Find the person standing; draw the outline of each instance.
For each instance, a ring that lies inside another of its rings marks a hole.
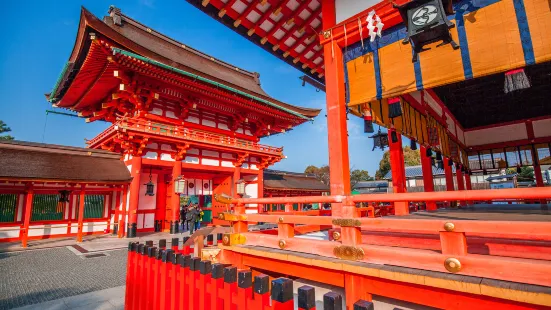
[[[190,235],[193,234],[195,226],[195,223],[197,216],[196,217],[197,213],[196,210],[193,205],[190,205],[190,206],[186,214],[186,219],[187,225],[189,229],[190,233]]]
[[[180,220],[182,227],[182,234],[186,229],[186,222],[187,206],[182,205],[180,208]],[[189,226],[188,224],[188,228],[189,230]]]
[[[204,213],[200,207],[198,206],[196,207],[197,213],[195,225],[195,230],[199,230],[200,228],[201,223],[203,219]]]

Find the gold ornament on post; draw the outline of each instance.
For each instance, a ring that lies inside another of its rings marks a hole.
[[[455,227],[454,223],[448,222],[444,224],[444,229],[449,232],[450,232],[454,231]]]
[[[278,246],[282,249],[284,249],[286,246],[286,241],[282,239],[280,241],[279,239]]]
[[[340,239],[341,235],[339,232],[335,231],[334,231],[332,235],[333,239],[336,241]]]
[[[447,258],[444,263],[445,267],[449,272],[456,273],[460,271],[462,267],[462,266],[459,260],[455,258]]]

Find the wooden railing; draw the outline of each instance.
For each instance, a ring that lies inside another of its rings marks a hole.
[[[87,143],[92,146],[103,139],[114,131],[119,130],[125,131],[129,130],[169,137],[179,139],[221,146],[228,146],[244,150],[271,154],[277,156],[282,156],[283,152],[283,148],[274,147],[260,144],[255,142],[239,139],[229,136],[178,126],[165,124],[139,119],[125,118],[112,125],[106,130],[93,139],[89,140]]]
[[[223,218],[231,223],[235,237],[228,239],[244,241],[229,245],[245,244],[249,246],[272,248],[368,263],[383,264],[435,271],[445,272],[547,286],[551,286],[551,255],[545,259],[538,259],[515,257],[505,257],[506,255],[486,255],[472,254],[468,251],[467,237],[482,237],[494,240],[509,240],[523,251],[531,251],[537,248],[548,252],[551,245],[551,226],[550,222],[532,221],[489,221],[453,219],[415,219],[395,217],[369,218],[359,218],[359,210],[355,206],[355,202],[372,202],[385,201],[394,203],[396,209],[402,208],[412,201],[462,201],[518,199],[545,200],[551,198],[551,188],[516,189],[387,194],[373,195],[288,197],[250,199],[252,198],[234,199],[234,213],[223,213]],[[363,241],[362,233],[369,232],[436,235],[440,242],[439,249],[411,248],[370,244]],[[265,214],[244,214],[246,204],[276,204],[315,203],[333,203],[331,216],[319,216],[295,215],[291,213]],[[294,238],[295,225],[314,225],[325,226],[332,225],[334,241],[322,240],[309,240]],[[274,223],[278,225],[278,235],[248,232],[248,222]],[[533,241],[544,242],[536,246]]]

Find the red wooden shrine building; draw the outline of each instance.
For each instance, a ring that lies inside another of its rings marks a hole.
[[[54,106],[75,111],[88,122],[104,121],[113,123],[110,127],[88,142],[89,148],[107,150],[121,154],[133,178],[126,197],[128,208],[115,213],[114,223],[118,223],[119,235],[135,236],[138,231],[153,231],[156,223],[160,223],[163,230],[178,231],[180,193],[203,205],[207,214],[215,217],[227,208],[212,199],[214,194],[239,195],[253,198],[262,197],[263,170],[284,158],[282,148],[259,144],[259,139],[265,136],[284,133],[289,129],[312,119],[320,111],[286,104],[268,96],[260,86],[259,75],[231,65],[163,35],[121,13],[120,9],[111,6],[108,15],[102,21],[83,8],[74,49],[53,90],[47,97]],[[251,206],[246,213],[256,213],[258,206]],[[153,185],[148,193],[148,184]],[[237,184],[243,184],[239,191]]]

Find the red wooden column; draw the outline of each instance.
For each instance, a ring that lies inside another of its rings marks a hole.
[[[121,192],[122,205],[120,213],[120,217],[118,229],[118,237],[121,238],[125,236],[125,226],[127,210],[128,189],[128,185],[124,185],[122,193]]]
[[[180,203],[179,194],[175,193],[175,188],[174,184],[177,179],[181,176],[182,166],[182,162],[179,160],[174,163],[172,171],[172,178],[170,185],[173,187],[169,188],[172,194],[171,205],[172,217],[170,225],[170,234],[174,234],[178,233],[179,229],[179,225]]]
[[[424,187],[424,192],[434,192],[434,186],[432,170],[432,166],[431,157],[426,154],[427,149],[424,145],[420,145],[420,151],[422,168]],[[430,201],[426,203],[427,210],[437,210],[436,202]]]
[[[233,197],[235,198],[239,198],[239,196],[237,192],[237,181],[240,180],[241,176],[241,168],[240,166],[236,166],[234,170],[233,179]]]
[[[450,158],[444,157],[444,166],[446,185],[446,190],[449,191],[453,191],[454,189],[453,173],[452,168],[453,162]]]
[[[390,152],[390,161],[394,193],[406,193],[406,184],[405,169],[402,145],[402,138],[400,134],[396,132],[396,142],[392,142],[392,133],[395,129],[388,129],[388,136]],[[395,211],[395,215],[405,215],[409,214],[409,208],[407,202],[395,202],[394,205]]]
[[[258,190],[258,194],[257,197],[260,198],[264,198],[264,189],[263,185],[264,179],[264,175],[263,170],[260,170],[258,174],[257,181]],[[264,205],[262,204],[258,204],[257,207],[258,213],[263,213],[264,211]]]
[[[469,171],[466,171],[468,172],[464,174],[465,182],[465,186],[466,190],[472,190],[471,176]]]
[[[77,238],[77,242],[82,242],[83,238],[83,221],[84,217],[85,197],[85,191],[84,186],[83,184],[79,193],[78,219]]]
[[[349,157],[346,114],[345,91],[344,66],[342,50],[336,42],[331,41],[324,45],[324,62],[325,68],[326,90],[327,124],[329,129],[328,134],[329,159],[330,175],[330,191],[331,195],[350,195]],[[322,28],[327,31],[336,24],[335,4],[335,0],[322,0]],[[342,203],[332,203],[332,217],[341,217],[342,211]],[[323,32],[329,36],[331,32]]]
[[[136,237],[137,227],[137,212],[139,199],[140,189],[141,185],[140,182],[142,163],[142,158],[139,156],[134,156],[131,160],[131,176],[133,177],[132,181],[130,185],[130,193],[128,213],[127,236],[128,238],[132,238]]]
[[[121,197],[123,193],[122,191],[117,191],[119,192],[114,192],[115,198],[115,210],[113,220],[113,234],[118,234],[119,229],[120,227],[118,226],[119,224],[120,209],[121,201]]]
[[[27,244],[29,228],[32,211],[32,205],[34,193],[33,189],[32,184],[28,185],[28,186],[26,190],[24,206],[24,211],[23,226],[21,232],[21,237],[22,247],[27,247]]]
[[[461,168],[459,164],[457,164],[456,167],[456,174],[457,186],[458,190],[465,190],[463,174],[461,170]],[[460,205],[464,206],[467,203],[464,201],[460,201]]]

